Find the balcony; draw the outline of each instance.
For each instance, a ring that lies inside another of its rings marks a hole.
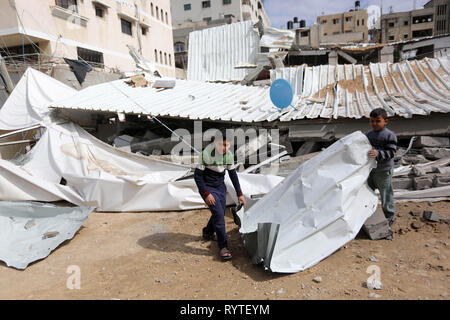
[[[56,6],[50,6],[51,12],[53,16],[60,18],[73,23],[81,26],[86,27],[89,20],[88,18],[81,15],[75,11],[58,6],[54,5]]]

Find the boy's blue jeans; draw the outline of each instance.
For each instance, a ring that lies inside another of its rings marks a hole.
[[[369,176],[368,181],[369,186],[374,190],[378,189],[381,197],[382,207],[386,219],[391,220],[395,217],[395,211],[394,194],[393,190],[392,181],[393,170],[391,168],[390,170],[380,171],[372,170]]]
[[[211,235],[216,232],[218,243],[219,248],[221,249],[228,246],[227,242],[227,238],[225,225],[225,221],[224,217],[226,208],[226,188],[225,184],[218,187],[213,187],[207,186],[210,193],[214,196],[215,200],[215,205],[209,207],[212,215],[207,225],[203,230],[203,234]]]

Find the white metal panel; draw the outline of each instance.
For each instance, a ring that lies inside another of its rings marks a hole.
[[[212,28],[191,32],[189,36],[188,68],[187,75],[187,80],[214,81],[239,81],[244,78],[248,70],[235,68],[239,63],[252,64],[256,64],[259,51],[259,36],[258,31],[254,29],[251,21],[234,23]]]

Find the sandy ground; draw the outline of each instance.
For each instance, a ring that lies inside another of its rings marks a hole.
[[[331,299],[449,299],[450,290],[449,239],[449,223],[427,223],[421,219],[423,209],[433,209],[443,217],[450,218],[450,202],[438,202],[431,205],[426,203],[397,203],[399,215],[394,241],[383,240],[372,241],[362,232],[351,242],[312,268],[295,274],[274,274],[258,266],[252,265],[243,248],[237,228],[233,223],[231,213],[227,212],[227,228],[234,257],[232,261],[222,262],[218,257],[217,242],[203,242],[200,237],[201,229],[210,216],[207,210],[163,213],[93,213],[73,239],[66,242],[45,259],[32,264],[24,272],[9,268],[0,262],[0,299]],[[383,290],[369,290],[362,285],[370,275],[366,271],[370,265],[379,266]],[[66,273],[70,265],[79,266],[81,274],[81,288],[70,290],[66,284],[70,274]],[[317,275],[323,280],[319,283],[312,281]],[[409,211],[417,211],[421,216],[415,216]]]

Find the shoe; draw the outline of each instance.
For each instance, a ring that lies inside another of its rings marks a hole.
[[[232,256],[231,253],[227,247],[222,248],[219,252],[219,254],[224,261],[229,260],[233,257]]]

